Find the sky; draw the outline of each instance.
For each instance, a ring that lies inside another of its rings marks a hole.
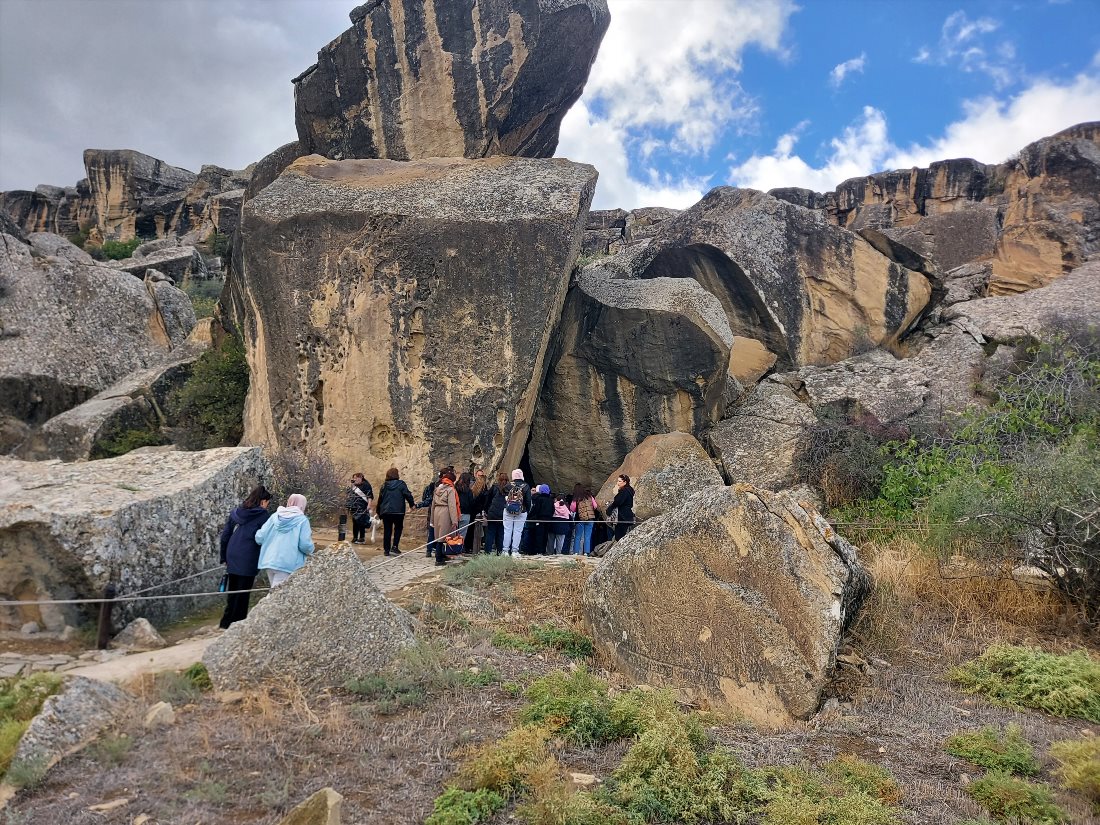
[[[1100,0],[608,0],[613,18],[583,96],[563,121],[558,156],[593,164],[601,174],[593,208],[656,206],[688,207],[714,186],[803,187],[826,192],[848,178],[962,156],[996,164],[1032,141],[1086,120],[1100,120]],[[71,185],[84,175],[81,152],[86,148],[132,148],[195,172],[205,163],[240,169],[295,137],[291,79],[316,61],[316,51],[349,26],[350,0],[0,0],[0,190],[33,188],[36,184]]]

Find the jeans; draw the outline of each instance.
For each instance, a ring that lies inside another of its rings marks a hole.
[[[503,549],[507,551],[509,555],[520,554],[523,531],[527,518],[526,512],[515,515],[505,512],[503,516],[503,526],[504,530]]]
[[[551,554],[561,554],[565,545],[566,534],[551,534],[548,545],[548,549]]]
[[[573,537],[573,552],[577,554],[590,555],[592,548],[592,539],[594,524],[592,521],[579,521],[575,523]]]
[[[384,551],[387,555],[392,551],[399,551],[399,546],[403,530],[404,514],[382,514],[381,517],[383,524],[383,537]]]
[[[494,553],[494,549],[498,554],[503,548],[503,524],[491,520],[486,526],[486,543],[485,550],[486,554]]]

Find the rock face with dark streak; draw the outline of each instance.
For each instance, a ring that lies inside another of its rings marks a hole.
[[[719,301],[691,280],[665,278],[643,281],[614,278],[598,265],[586,267],[570,292],[550,350],[546,381],[540,394],[529,449],[532,470],[538,480],[548,480],[554,489],[570,489],[577,481],[597,485],[647,436],[679,430],[701,438],[723,414],[732,335]]]
[[[240,321],[253,377],[244,416],[246,442],[287,446],[325,445],[335,459],[377,478],[396,465],[415,488],[443,464],[515,467],[523,455],[553,324],[559,317],[595,183],[595,169],[567,161],[514,158],[332,161],[310,155],[291,164],[278,179],[245,204],[241,234],[244,241],[238,287],[248,310]]]
[[[378,158],[405,160],[433,157],[481,157],[498,154],[531,157],[551,157],[556,147],[561,119],[581,94],[610,18],[605,0],[372,0],[351,11],[352,27],[318,53],[318,62],[295,80],[295,118],[303,154],[317,153],[333,159]]]
[[[1010,294],[1040,287],[1078,267],[1100,248],[1100,121],[1080,124],[1026,146],[1014,159],[992,166],[969,159],[943,160],[922,168],[884,172],[843,182],[836,191],[820,194],[801,189],[775,189],[770,193],[786,201],[824,212],[832,223],[855,230],[869,227],[929,258],[944,272],[968,263],[992,262],[989,295]]]
[[[927,278],[888,259],[859,235],[831,225],[821,212],[805,209],[757,191],[722,187],[712,190],[699,203],[675,217],[663,221],[648,244],[628,250],[605,264],[629,278],[693,278],[721,301],[735,339],[729,369],[742,382],[753,382],[768,368],[833,362],[851,355],[860,345],[888,343],[909,327],[927,305],[932,291]]]
[[[792,495],[770,493],[745,485],[709,487],[661,517],[641,524],[615,545],[586,582],[583,595],[585,615],[594,637],[620,671],[639,682],[678,689],[689,698],[722,710],[738,712],[760,725],[779,727],[810,716],[817,710],[843,634],[869,589],[870,580],[851,545],[836,534],[820,515],[796,502]]]
[[[145,154],[131,150],[103,150],[89,149],[84,151],[84,161],[99,228],[104,240],[127,240],[137,235],[145,237],[164,237],[163,228],[174,221],[174,217],[183,204],[185,191],[199,179],[195,173],[171,165]]]

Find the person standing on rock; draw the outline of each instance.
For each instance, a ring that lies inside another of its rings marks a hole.
[[[573,554],[590,556],[592,549],[592,538],[598,505],[589,488],[577,482],[574,487],[570,510],[575,516]]]
[[[524,528],[532,502],[530,488],[524,481],[524,476],[521,469],[515,469],[512,473],[512,479],[503,494],[504,504],[502,517],[503,521],[503,547],[507,552],[509,556],[520,553]]]
[[[227,604],[219,625],[222,629],[226,629],[233,623],[247,618],[251,590],[257,574],[260,549],[255,540],[256,534],[269,518],[268,507],[272,494],[261,484],[253,489],[243,503],[231,513],[220,535],[220,561],[226,565],[226,580]]]
[[[443,471],[434,492],[429,517],[429,522],[434,531],[435,541],[435,566],[443,566],[447,562],[445,549],[453,546],[460,548],[462,537],[457,534],[461,513],[458,494],[455,488],[455,473],[449,468]]]
[[[371,486],[362,473],[355,473],[352,478],[352,484],[347,495],[346,507],[353,521],[353,544],[365,544],[366,528],[370,525],[374,494]]]
[[[487,518],[486,531],[486,554],[494,553],[499,556],[503,549],[503,539],[504,535],[503,520],[506,504],[506,492],[509,486],[508,476],[504,473],[498,473],[496,483],[487,491],[488,499],[485,509]]]
[[[303,566],[308,555],[314,552],[310,523],[305,514],[308,499],[300,494],[291,494],[285,506],[280,506],[275,515],[266,522],[255,535],[255,542],[260,545],[259,567],[266,572],[272,588],[279,586],[295,571]]]
[[[406,483],[400,479],[398,469],[392,466],[386,473],[386,480],[379,492],[377,504],[377,512],[383,523],[383,535],[384,555],[400,555],[399,547],[407,504],[414,509],[417,505]]]
[[[608,510],[609,516],[613,511],[615,515],[614,537],[616,541],[622,538],[634,527],[635,517],[633,509],[634,499],[634,490],[631,485],[629,476],[625,474],[620,474],[616,482],[616,494],[612,501],[608,503]]]

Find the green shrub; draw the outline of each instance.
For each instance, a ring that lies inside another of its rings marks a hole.
[[[25,677],[0,680],[0,722],[13,720],[20,721],[29,721],[39,712],[45,700],[58,692],[63,683],[63,678],[51,673],[40,673]]]
[[[539,646],[525,637],[502,630],[499,630],[494,632],[490,640],[491,645],[498,648],[512,650],[525,653],[534,653],[539,650]]]
[[[594,646],[592,640],[583,634],[549,625],[533,625],[530,630],[531,637],[539,644],[545,647],[559,650],[571,659],[587,658],[594,654]]]
[[[529,569],[530,564],[517,561],[511,557],[480,554],[461,565],[447,568],[443,574],[444,581],[449,585],[461,587],[476,586],[481,588],[508,581],[516,575]]]
[[[127,241],[120,241],[108,240],[103,243],[101,249],[104,258],[108,260],[122,260],[130,258],[136,248],[144,242],[141,238],[136,237]]]
[[[607,685],[582,667],[573,673],[553,672],[533,682],[524,692],[528,703],[520,712],[519,718],[522,723],[538,723],[550,725],[568,741],[583,746],[602,744],[625,735],[630,735],[637,730],[636,708],[614,703],[609,697]]]
[[[1039,774],[1040,766],[1031,745],[1024,739],[1018,725],[1011,724],[1002,732],[992,727],[984,727],[980,731],[955,734],[948,738],[945,744],[946,751],[975,765],[995,771],[1028,776]]]
[[[995,819],[1004,822],[1015,822],[1039,825],[1054,825],[1068,821],[1068,817],[1056,804],[1048,786],[1029,782],[1004,773],[992,771],[981,778],[970,783],[966,788],[967,793],[976,801],[988,809]]]
[[[1082,718],[1092,722],[1100,722],[1100,665],[1084,650],[1058,655],[1029,648],[994,644],[977,659],[953,669],[948,676],[966,692],[984,695],[995,703],[1014,708],[1034,708],[1057,716]]]
[[[110,735],[102,738],[95,742],[91,749],[91,754],[98,763],[105,766],[116,766],[121,764],[132,748],[134,743],[131,737],[124,735],[117,736]]]
[[[1100,737],[1092,736],[1080,739],[1052,743],[1049,754],[1058,764],[1055,773],[1064,788],[1081,792],[1089,798],[1096,813],[1100,813]]]
[[[769,784],[764,807],[764,822],[768,825],[894,825],[901,822],[898,812],[890,803],[844,781],[835,781],[823,773],[800,768],[780,768],[765,771]]]
[[[531,774],[551,759],[547,743],[553,730],[547,725],[527,724],[513,729],[498,741],[477,748],[458,773],[461,785],[474,790],[484,788],[503,793],[512,793],[525,786]]]
[[[7,771],[21,739],[29,724],[29,720],[13,719],[0,720],[0,775]]]
[[[199,357],[190,376],[183,386],[173,392],[168,399],[168,407],[173,418],[178,421],[180,430],[179,441],[186,449],[201,449],[239,444],[243,433],[243,408],[249,385],[249,370],[241,339],[228,335],[217,348],[209,350]]]
[[[33,759],[20,761],[11,763],[3,776],[4,782],[18,788],[33,788],[40,784],[45,777],[50,767],[49,758],[44,756]]]
[[[208,240],[208,246],[211,254],[217,256],[225,256],[231,245],[232,239],[232,235],[228,233],[220,233],[215,230]]]
[[[208,279],[200,280],[196,279],[187,281],[182,288],[189,298],[197,318],[208,318],[214,315],[224,283],[222,279]]]
[[[375,674],[351,679],[345,683],[345,688],[351,692],[377,703],[376,710],[383,715],[389,715],[411,707],[419,707],[426,704],[428,696],[425,687],[409,677],[391,674]]]
[[[432,814],[425,820],[425,825],[475,825],[486,820],[505,805],[506,799],[500,794],[485,788],[481,788],[475,791],[469,791],[449,786],[435,801]]]
[[[192,683],[197,690],[205,692],[213,689],[213,684],[206,666],[201,662],[197,662],[183,671],[183,676]]]
[[[130,429],[96,442],[90,454],[92,459],[100,459],[121,456],[141,447],[162,445],[168,443],[168,439],[158,430],[138,429]]]

